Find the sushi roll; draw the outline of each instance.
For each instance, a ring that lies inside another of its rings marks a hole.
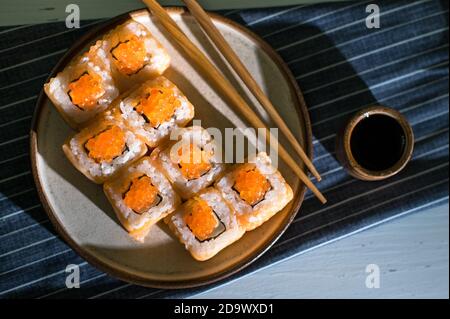
[[[66,142],[63,146],[63,151],[72,164],[89,179],[100,184],[114,177],[122,167],[129,164],[143,156],[147,152],[147,148],[145,144],[140,138],[127,128],[120,117],[112,115],[110,111],[105,111],[81,131],[68,138]]]
[[[226,201],[231,205],[236,212],[237,218],[240,224],[248,231],[253,230],[268,220],[287,205],[293,199],[293,193],[291,188],[286,182],[280,173],[271,164],[270,158],[265,152],[261,152],[253,159],[248,161],[247,163],[239,164],[231,171],[221,178],[215,185],[221,192]]]
[[[177,130],[178,140],[173,141],[165,146],[158,154],[158,162],[175,188],[183,199],[187,199],[213,183],[220,175],[225,170],[225,166],[222,162],[217,145],[208,131],[199,126],[191,126],[193,127],[184,128]]]
[[[160,76],[152,80],[147,81],[137,88],[119,99],[114,103],[112,108],[119,112],[127,124],[131,127],[133,131],[144,139],[148,146],[153,148],[169,137],[171,131],[176,128],[185,126],[194,116],[194,107],[177,87],[170,81],[164,77]]]
[[[100,40],[95,45],[91,46],[88,52],[77,58],[67,65],[65,69],[52,78],[44,86],[45,92],[64,119],[72,128],[78,129],[85,123],[90,120],[98,113],[104,111],[119,94],[112,77],[106,52],[102,47]]]
[[[186,202],[171,215],[165,218],[165,221],[171,230],[176,234],[180,241],[196,260],[203,261],[211,258],[223,249],[239,239],[246,232],[243,228],[239,226],[233,211],[215,188],[211,187],[204,190]]]
[[[123,170],[119,177],[104,184],[103,188],[106,195],[113,207],[117,217],[123,226],[129,233],[132,238],[142,242],[149,231],[150,227],[174,211],[180,201],[179,197],[174,191],[166,177],[155,167],[150,157],[144,157]]]
[[[105,36],[103,42],[104,49],[107,53],[110,62],[112,75],[121,91],[128,89],[136,82],[142,82],[146,79],[160,75],[169,67],[170,61],[170,57],[166,51],[145,26],[133,20],[130,20],[125,23],[117,27]]]

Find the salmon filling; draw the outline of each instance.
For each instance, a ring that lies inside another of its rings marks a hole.
[[[169,120],[173,115],[175,111],[180,105],[180,101],[176,99],[174,95],[172,90],[164,88],[152,88],[149,93],[144,96],[136,106],[134,109],[143,116],[147,123],[150,123],[152,127],[156,128],[163,123]]]
[[[131,183],[129,190],[125,194],[123,199],[125,204],[136,213],[141,214],[147,211],[152,207],[158,205],[161,199],[158,193],[158,189],[153,185],[149,177],[145,175],[134,179]]]
[[[237,173],[234,186],[233,185],[234,190],[238,192],[241,198],[250,205],[253,206],[260,202],[264,197],[266,193],[270,190],[271,186],[269,182],[264,175],[263,175],[255,168],[251,170],[242,169]]]
[[[184,220],[186,224],[191,231],[194,235],[199,241],[204,241],[216,237],[222,233],[225,229],[224,225],[218,218],[213,210],[208,204],[207,202],[199,198],[192,198],[186,205],[186,212],[184,216]]]
[[[113,126],[91,138],[85,143],[85,147],[88,152],[88,156],[95,160],[97,162],[111,162],[115,158],[123,153],[123,152],[126,147],[125,137],[125,133],[117,126]]]
[[[190,180],[199,178],[206,173],[211,169],[211,165],[209,162],[209,157],[207,153],[203,150],[191,143],[189,146],[189,150],[188,154],[183,154],[183,146],[178,150],[178,154],[181,159],[178,165],[180,169],[182,174],[186,179]]]
[[[133,35],[127,41],[121,42],[113,48],[110,52],[114,59],[113,60],[115,65],[120,72],[126,75],[131,75],[136,73],[144,67],[146,62],[146,58],[147,54],[144,41],[140,39],[137,36]]]
[[[91,74],[85,72],[77,79],[71,82],[68,87],[69,87],[68,95],[72,103],[80,109],[83,110],[90,110],[94,108],[97,104],[98,100],[105,92],[101,85],[100,76]]]

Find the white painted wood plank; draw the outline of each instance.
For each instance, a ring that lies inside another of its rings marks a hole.
[[[282,262],[226,285],[198,295],[193,298],[420,298],[449,298],[449,221],[448,204],[395,220]],[[365,285],[366,276],[365,267],[373,263],[380,267],[381,279],[379,289],[368,289]]]

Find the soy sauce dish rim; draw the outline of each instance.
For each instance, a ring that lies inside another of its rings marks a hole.
[[[395,109],[383,106],[372,106],[367,108],[362,109],[352,116],[345,127],[343,138],[343,150],[345,158],[347,162],[347,168],[352,175],[363,180],[381,180],[393,176],[402,170],[408,163],[412,155],[414,147],[414,134],[411,126],[403,114],[396,110]],[[377,171],[367,169],[360,165],[354,157],[351,148],[351,143],[350,143],[353,131],[360,122],[373,115],[383,115],[388,116],[395,120],[401,127],[405,136],[405,143],[403,153],[399,160],[392,166],[386,169]]]

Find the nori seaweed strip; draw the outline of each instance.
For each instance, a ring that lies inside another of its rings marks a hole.
[[[162,197],[158,192],[157,197],[157,201],[151,204],[153,205],[150,208],[158,206],[161,202],[162,201]],[[129,192],[133,183],[134,182],[130,182],[130,183],[127,189],[122,195],[122,199],[125,199],[126,194]],[[144,174],[137,178],[137,180],[149,175]],[[143,213],[136,212],[136,211],[132,209],[134,213],[141,215]],[[157,187],[152,183],[150,184],[155,187]]]
[[[112,48],[111,47],[110,51],[109,51],[111,55],[115,60],[119,61],[115,55],[114,55],[113,51],[121,44],[129,42],[131,40],[126,40],[122,42],[118,42],[118,44]],[[148,61],[147,63],[143,63],[145,64],[139,69],[135,72],[130,74],[126,74],[124,75],[130,76],[134,75],[138,73],[148,65]]]
[[[217,214],[213,209],[212,211],[216,217],[219,222],[219,223],[218,227],[222,226],[223,230],[219,233],[214,236],[207,239],[203,240],[198,239],[194,234],[194,236],[197,241],[201,243],[215,239],[220,236],[220,235],[226,231],[226,227],[225,225],[220,219]],[[186,223],[187,228],[193,233],[189,226]],[[217,230],[217,227],[216,228]]]
[[[269,181],[266,179],[269,183],[270,184],[270,188],[265,192],[263,198],[258,201],[252,205],[251,205],[247,202],[252,208],[252,209],[258,204],[264,200],[267,193],[273,189],[273,188]],[[240,192],[235,188],[235,182],[231,188],[233,190],[238,194],[242,201],[242,199],[240,196]],[[247,172],[249,172],[255,169],[255,168],[251,169],[246,171]],[[244,201],[246,202],[245,199]]]
[[[94,135],[88,139],[87,139],[83,145],[83,147],[85,151],[88,155],[88,157],[90,152],[87,148],[86,145],[88,142],[90,140],[94,138],[100,134],[112,128],[112,126],[108,126],[108,127]],[[122,155],[126,152],[129,151],[128,145],[125,143],[124,149],[122,150],[121,154],[117,156],[112,159],[113,160]],[[95,161],[98,163],[100,162]]]
[[[82,108],[78,105],[74,103],[73,102],[72,98],[70,94],[70,92],[73,90],[68,90],[67,93],[72,104],[82,111],[84,111],[86,110]],[[77,81],[83,76],[87,74],[88,75],[90,74],[86,71],[84,71],[78,78],[71,81],[70,83],[73,83]],[[98,101],[96,103],[98,106]]]
[[[270,186],[270,187],[265,193],[262,199],[261,199],[252,205],[250,205],[252,208],[253,209],[256,205],[260,203],[266,199],[265,196],[266,198],[267,193],[273,189],[271,185]]]
[[[133,108],[133,110],[139,114],[139,115],[143,117],[144,121],[149,124],[150,123],[150,119],[148,118],[144,112],[141,113],[136,110],[137,109],[135,108],[141,104],[140,100]],[[145,99],[149,99],[147,98],[152,94],[148,93],[147,93]],[[159,128],[161,124],[159,124],[155,127],[152,128],[157,129]],[[159,94],[163,94],[163,91],[159,90],[157,90],[161,93]]]
[[[211,168],[207,171],[202,174],[197,178],[193,178],[191,179],[185,178],[189,181],[192,181],[198,179],[199,179],[209,173],[213,167],[213,164],[211,164]],[[180,170],[182,167],[180,163],[177,164]]]
[[[83,147],[86,153],[89,155],[90,151],[87,149],[86,144],[92,139],[96,137],[102,133],[112,128],[112,126],[107,126],[105,129],[95,134],[88,139],[87,139],[83,145]]]
[[[121,154],[113,158],[113,160],[117,158],[125,153],[129,151],[128,145],[125,143],[124,149],[123,149]]]

